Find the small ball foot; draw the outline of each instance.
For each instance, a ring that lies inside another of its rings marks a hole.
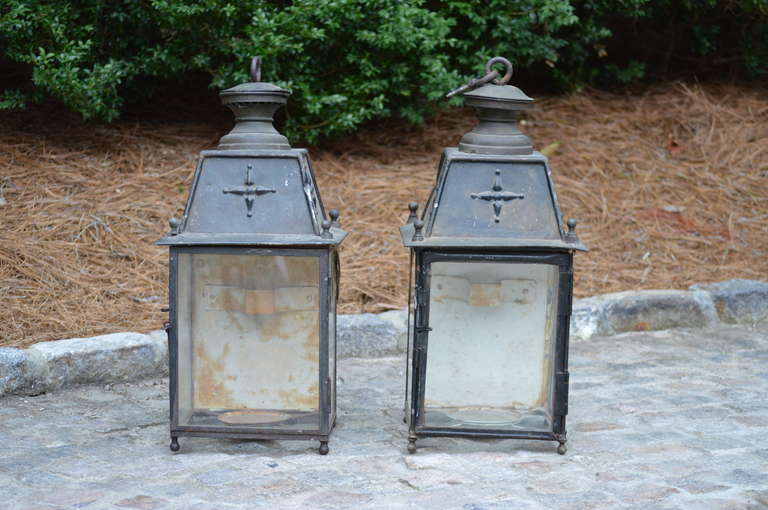
[[[177,452],[180,450],[180,446],[178,440],[178,438],[174,436],[171,437],[171,442],[169,447],[172,452]]]
[[[557,448],[557,453],[561,455],[565,455],[567,451],[567,447],[565,443],[560,443]]]
[[[318,450],[320,455],[327,455],[329,452],[328,442],[326,441],[321,441],[320,444],[319,450]]]
[[[416,443],[416,439],[409,439],[407,450],[410,454],[412,454],[416,453],[417,449]]]

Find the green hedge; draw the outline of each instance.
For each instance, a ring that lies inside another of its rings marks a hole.
[[[292,138],[312,141],[322,136],[348,131],[368,120],[396,115],[415,122],[443,103],[444,92],[481,73],[484,61],[495,54],[509,57],[525,76],[565,89],[590,84],[605,86],[686,69],[699,74],[717,70],[747,77],[768,75],[768,0],[504,0],[427,2],[422,0],[78,0],[4,0],[0,9],[0,69],[12,67],[25,77],[19,86],[0,85],[0,108],[19,108],[49,96],[57,99],[87,119],[109,121],[118,117],[126,102],[138,102],[152,95],[157,86],[202,73],[210,78],[210,86],[219,89],[247,80],[247,66],[252,55],[263,56],[265,78],[293,90],[284,131]]]

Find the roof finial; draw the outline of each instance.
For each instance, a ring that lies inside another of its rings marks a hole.
[[[254,56],[251,61],[250,70],[251,77],[253,82],[261,82],[261,56]]]

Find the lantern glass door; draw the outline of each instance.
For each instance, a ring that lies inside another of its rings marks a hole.
[[[429,296],[428,319],[429,326],[426,369],[424,385],[424,411],[421,425],[430,428],[447,428],[510,431],[517,430],[551,432],[553,428],[553,376],[554,372],[559,272],[557,265],[529,263],[458,261],[434,261],[427,266]]]
[[[320,255],[298,256],[284,251],[279,255],[254,255],[252,250],[215,251],[203,250],[178,252],[176,281],[178,338],[177,415],[178,425],[190,427],[273,428],[308,431],[320,429],[321,275],[321,260],[328,260]]]

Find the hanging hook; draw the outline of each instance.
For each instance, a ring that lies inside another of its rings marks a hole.
[[[506,70],[505,74],[499,79],[495,79],[494,83],[498,85],[504,85],[508,83],[511,78],[513,70],[512,63],[506,58],[497,56],[492,58],[486,63],[485,70],[487,74],[490,74],[492,70],[492,66],[497,63],[501,63],[505,66]]]
[[[458,88],[453,90],[446,95],[446,98],[454,97],[453,96],[476,88],[492,81],[498,85],[505,85],[510,79],[512,75],[512,65],[510,61],[503,57],[493,57],[486,63],[485,70],[486,73],[483,77],[472,80],[466,84]],[[498,71],[493,70],[492,66],[497,63],[505,64],[506,72],[500,79]]]
[[[256,56],[252,58],[250,66],[250,71],[251,77],[253,82],[261,82],[261,57]]]

